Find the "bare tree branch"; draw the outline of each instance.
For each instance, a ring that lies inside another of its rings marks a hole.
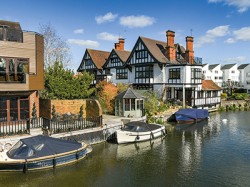
[[[58,35],[56,31],[50,23],[46,23],[48,24],[40,24],[39,28],[39,32],[44,36],[44,56],[45,64],[44,62],[45,68],[47,68],[53,66],[55,62],[60,62],[62,63],[64,67],[68,67],[70,65],[70,61],[71,55],[70,49],[66,42],[66,41],[63,40],[61,36]]]

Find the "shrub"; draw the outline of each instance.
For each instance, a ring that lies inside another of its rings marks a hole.
[[[227,93],[221,93],[221,99],[226,99],[227,97]]]

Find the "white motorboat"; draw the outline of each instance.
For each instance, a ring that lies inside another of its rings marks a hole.
[[[161,136],[165,136],[166,135],[166,131],[165,126],[158,124],[150,124],[143,122],[137,121],[133,121],[126,124],[125,125],[121,130],[117,130],[116,133],[117,143],[119,144],[124,143],[128,143],[145,141],[154,139]]]

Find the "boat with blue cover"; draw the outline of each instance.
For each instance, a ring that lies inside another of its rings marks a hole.
[[[0,171],[23,171],[23,172],[43,169],[54,168],[79,161],[86,157],[88,153],[89,153],[93,150],[88,144],[72,141],[54,138],[41,135],[36,136],[22,139],[20,139],[9,151],[4,151],[0,153]]]
[[[168,118],[168,122],[186,123],[193,123],[201,121],[209,118],[209,113],[207,109],[202,109],[188,108],[184,108],[186,109],[181,109],[176,112]]]

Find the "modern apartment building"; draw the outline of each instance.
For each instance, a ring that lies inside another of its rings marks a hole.
[[[44,88],[44,41],[43,36],[35,32],[23,31],[19,23],[17,22],[13,22],[0,20],[0,122],[5,122],[23,120],[32,116],[32,108],[36,107],[37,116],[39,116],[39,105],[38,92]]]

